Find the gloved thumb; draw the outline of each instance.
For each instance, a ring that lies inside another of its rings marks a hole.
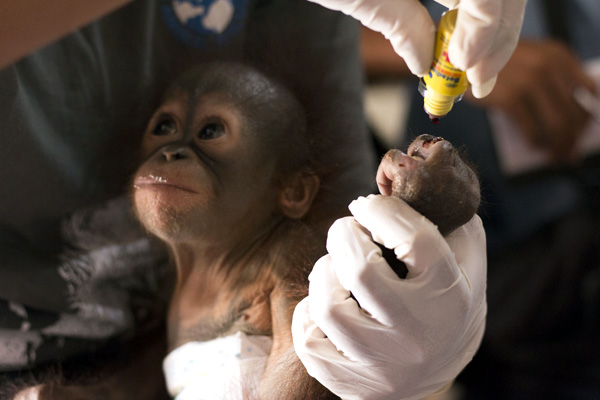
[[[357,222],[368,230],[375,241],[390,249],[394,249],[396,256],[406,264],[412,276],[419,274],[438,261],[447,257],[452,252],[434,224],[398,197],[378,195],[370,195],[366,197],[360,197],[349,204],[350,210]]]
[[[365,26],[372,30],[382,33],[390,42],[398,55],[403,58],[411,72],[418,76],[423,76],[429,71],[433,58],[433,52],[435,40],[435,26],[425,7],[416,0],[310,0],[332,10],[340,11],[357,19]]]
[[[497,75],[491,79],[480,84],[471,84],[471,89],[472,93],[475,98],[481,98],[485,97],[490,94],[494,87],[497,79]],[[467,69],[467,79],[469,80],[470,71],[474,69]],[[471,71],[471,75],[474,73]]]
[[[508,61],[517,45],[524,14],[525,0],[461,0],[458,6],[458,12],[455,29],[450,40],[448,51],[450,60],[454,66],[462,70],[466,71],[468,80],[472,86],[473,95],[478,98],[484,97],[491,92],[495,84],[497,74]]]
[[[390,42],[395,51],[405,62],[407,66],[414,75],[421,77],[428,73],[432,65],[435,41],[436,28],[427,10],[418,2],[410,0],[411,1],[390,1],[390,12],[384,9],[378,10],[369,23],[377,27],[381,26],[381,31]],[[364,25],[370,28],[369,24]]]

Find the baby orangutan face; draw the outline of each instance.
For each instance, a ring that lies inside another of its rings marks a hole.
[[[476,212],[480,202],[480,188],[478,179],[475,173],[465,162],[451,143],[439,137],[423,134],[416,138],[409,147],[407,153],[396,150],[391,150],[384,156],[377,173],[377,183],[382,194],[400,197],[410,205],[437,225],[442,234],[446,235],[461,225],[469,221]]]
[[[154,114],[145,132],[142,147],[145,160],[135,175],[134,186],[135,190],[134,199],[140,219],[151,232],[166,240],[220,234],[219,228],[224,226],[231,227],[243,220],[254,226],[253,220],[264,219],[265,210],[273,210],[274,191],[270,190],[275,161],[260,144],[259,135],[249,135],[244,128],[245,116],[224,97],[214,93],[195,100],[183,95],[168,99]]]
[[[265,229],[276,220],[272,215],[279,207],[276,180],[282,145],[286,138],[289,115],[283,123],[284,103],[277,89],[260,75],[245,71],[228,71],[226,67],[221,71],[208,70],[190,75],[169,91],[164,102],[153,115],[143,136],[142,151],[143,162],[135,174],[134,183],[134,200],[138,217],[148,230],[167,242],[192,240],[201,237],[206,240],[235,240],[236,236],[248,238],[248,232],[258,232]],[[281,107],[281,114],[272,109],[276,106]]]

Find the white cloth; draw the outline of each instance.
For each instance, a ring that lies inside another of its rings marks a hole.
[[[332,225],[327,240],[328,254],[317,262],[310,276],[309,296],[300,302],[294,312],[292,330],[295,350],[310,374],[330,390],[345,400],[382,400],[419,399],[443,388],[454,379],[474,355],[483,336],[486,312],[486,256],[485,235],[480,218],[476,216],[444,239],[432,223],[397,197],[372,195],[352,202],[350,209],[354,217],[341,218]],[[401,279],[391,270],[374,241],[394,250],[397,257],[405,263],[409,271],[406,279]]]
[[[272,339],[267,336],[247,335],[241,331],[236,334],[204,342],[189,342],[177,348],[167,355],[163,363],[163,368],[169,394],[177,400],[218,400],[222,399],[235,400],[246,398],[250,395],[256,393],[260,379],[266,366],[272,343]]]
[[[485,97],[493,88],[498,73],[506,63],[516,47],[522,24],[526,0],[459,0],[435,0],[448,8],[458,7],[459,10],[455,30],[449,45],[449,58],[455,66],[467,72],[467,77],[472,86],[473,94],[477,97]],[[426,9],[416,0],[311,0],[327,8],[340,11],[355,18],[368,28],[381,33],[390,41],[397,54],[403,58],[414,75],[423,76],[428,72],[433,62],[435,26]]]

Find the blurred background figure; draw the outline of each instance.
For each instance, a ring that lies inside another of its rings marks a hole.
[[[382,150],[389,147],[405,148],[415,135],[426,133],[442,136],[465,150],[477,165],[482,183],[482,206],[480,210],[488,240],[488,327],[481,349],[458,379],[461,396],[467,399],[600,399],[600,387],[600,214],[599,184],[600,126],[574,99],[582,93],[595,93],[600,80],[598,65],[600,54],[600,3],[589,0],[529,0],[520,41],[510,61],[500,73],[494,91],[482,100],[467,94],[438,125],[432,124],[423,109],[423,99],[417,91],[417,79],[402,83],[395,97],[381,83],[392,83],[397,86],[399,77],[408,76],[402,62],[379,35],[370,31],[363,31],[363,59],[374,91],[367,94],[367,112],[374,93],[382,93],[404,110],[394,122],[370,116],[376,140]],[[445,9],[432,1],[423,1],[431,13],[439,17]]]

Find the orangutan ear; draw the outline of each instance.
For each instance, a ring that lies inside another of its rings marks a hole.
[[[287,217],[294,219],[299,219],[305,216],[310,208],[320,186],[320,178],[313,173],[299,172],[294,174],[291,179],[286,180],[279,197],[279,204],[282,211]]]

